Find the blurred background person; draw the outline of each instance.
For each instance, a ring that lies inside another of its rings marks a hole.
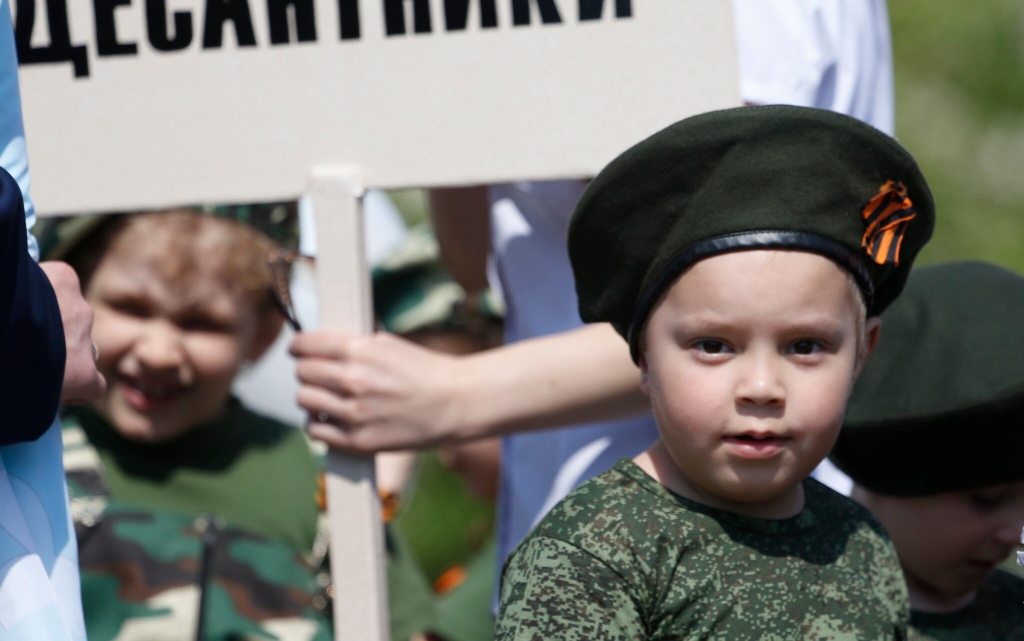
[[[302,431],[248,409],[231,394],[232,385],[243,364],[257,360],[277,337],[284,319],[275,301],[275,284],[269,259],[280,251],[266,235],[232,219],[190,209],[127,215],[74,218],[63,223],[53,249],[78,271],[86,298],[96,310],[94,335],[99,351],[98,366],[109,382],[105,395],[88,407],[68,407],[63,418],[64,459],[79,543],[86,628],[90,639],[232,639],[250,636],[306,640],[331,638],[326,585],[317,585],[316,575],[327,549],[323,541],[318,544],[317,462]]]
[[[832,458],[856,482],[852,496],[876,515],[893,540],[906,578],[911,607],[911,640],[932,641],[959,639],[982,641],[1024,638],[1024,578],[996,569],[1017,545],[1024,522],[1024,467],[1019,456],[1024,447],[1021,419],[1024,406],[1024,277],[988,263],[973,261],[937,265],[913,271],[903,294],[882,317],[883,329],[879,344],[856,384]]]
[[[494,630],[490,609],[491,587],[494,577],[493,511],[499,468],[499,442],[493,438],[444,446],[418,455],[412,452],[397,452],[382,460],[378,454],[378,466],[386,475],[386,484],[379,484],[388,523],[388,585],[391,609],[392,638],[398,641],[485,641],[493,638]],[[401,246],[372,270],[374,311],[379,327],[433,351],[456,355],[472,354],[500,345],[502,332],[502,303],[488,290],[469,297],[440,264],[437,242],[428,226],[422,224],[409,230]]]

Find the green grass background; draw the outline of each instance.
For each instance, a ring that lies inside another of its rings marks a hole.
[[[969,2],[940,2],[933,0],[889,0],[895,66],[897,137],[915,155],[931,185],[937,204],[936,234],[921,255],[920,264],[972,258],[984,259],[1024,273],[1024,0],[973,0]]]

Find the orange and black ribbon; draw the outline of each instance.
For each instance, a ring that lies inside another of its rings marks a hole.
[[[468,575],[465,567],[461,565],[456,565],[443,572],[433,583],[433,590],[436,594],[443,595],[448,593],[464,583]]]
[[[861,212],[866,227],[862,239],[862,246],[876,263],[882,265],[887,264],[898,265],[902,241],[911,220],[916,217],[916,211],[903,183],[889,180],[880,188],[878,195],[871,199]]]
[[[382,515],[382,519],[384,523],[390,523],[398,513],[400,505],[398,493],[389,490],[377,489],[381,499]]]

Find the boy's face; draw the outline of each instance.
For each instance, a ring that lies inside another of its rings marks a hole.
[[[853,495],[876,515],[889,533],[897,550],[907,580],[913,606],[917,609],[955,610],[968,604],[994,568],[1008,557],[1019,540],[1024,521],[1024,481],[970,491],[947,493],[922,497],[894,497],[881,495],[858,488]]]
[[[252,357],[257,333],[257,315],[241,294],[226,285],[213,273],[196,280],[197,286],[172,288],[156,266],[161,248],[149,245],[131,248],[115,242],[93,274],[85,293],[95,312],[93,336],[99,351],[98,367],[108,380],[107,394],[96,403],[97,410],[125,437],[141,441],[159,442],[178,436],[207,421],[217,418],[225,410],[233,380],[245,360]]]
[[[759,250],[722,254],[696,263],[675,282],[655,307],[646,327],[641,362],[642,388],[650,397],[664,447],[678,471],[676,492],[711,505],[741,511],[753,504],[777,505],[784,513],[803,499],[798,485],[826,455],[835,441],[859,364],[857,356],[860,325],[855,291],[846,273],[827,258],[805,252]],[[867,320],[872,343],[877,333],[878,319]]]

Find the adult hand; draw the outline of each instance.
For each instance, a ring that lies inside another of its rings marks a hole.
[[[302,386],[298,395],[299,404],[311,413],[310,435],[337,449],[359,455],[385,450],[412,449],[479,438],[622,418],[649,411],[649,402],[639,388],[639,372],[630,359],[627,344],[606,324],[596,324],[549,336],[532,339],[465,356],[451,356],[435,352],[389,334],[365,336],[331,332],[298,335],[290,350],[298,358],[297,371]]]
[[[335,448],[352,454],[363,455],[383,450],[416,449],[452,440],[460,425],[462,404],[457,399],[463,374],[462,359],[432,351],[390,334],[357,335],[334,332],[300,333],[292,342],[290,351],[297,359],[297,374],[302,385],[298,393],[298,404],[310,413],[309,434]]]
[[[64,329],[66,348],[66,360],[61,399],[61,403],[85,403],[98,399],[106,390],[106,381],[96,368],[96,356],[91,338],[93,315],[92,309],[82,296],[77,275],[67,263],[54,261],[40,262],[40,267],[46,275],[56,295]]]

